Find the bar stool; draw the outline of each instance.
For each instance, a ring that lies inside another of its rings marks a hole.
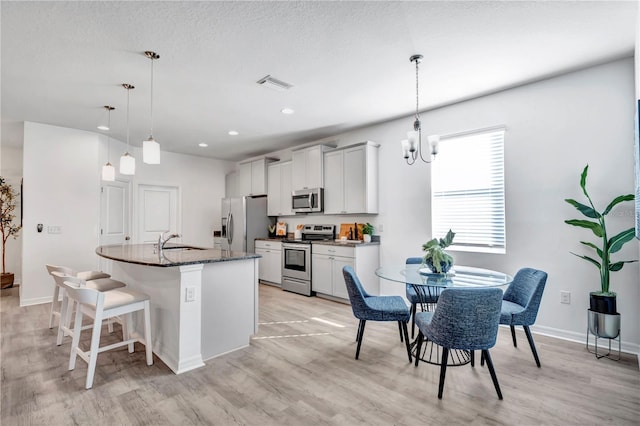
[[[119,288],[104,292],[87,287],[85,281],[77,277],[63,276],[62,286],[68,298],[78,303],[76,311],[69,365],[69,370],[73,370],[78,354],[88,365],[86,384],[86,390],[92,387],[98,353],[124,346],[128,346],[129,353],[134,353],[134,342],[139,342],[145,346],[147,366],[153,365],[149,295],[126,288]],[[100,337],[103,319],[114,318],[119,315],[124,315],[126,320],[123,325],[123,341],[105,346],[100,348]],[[85,314],[93,319],[92,335],[90,351],[82,351],[79,346],[80,336],[82,329],[82,319]],[[133,325],[132,312],[143,311],[144,317],[144,337],[133,331]]]
[[[101,291],[106,291],[115,288],[124,287],[126,284],[113,280],[111,282],[104,280],[110,278],[109,274],[99,271],[87,271],[77,272],[70,268],[69,267],[46,264],[46,268],[50,276],[55,271],[65,275],[77,277],[86,281],[101,280],[93,284],[91,284]],[[58,317],[60,322],[61,310],[59,299],[60,293],[60,287],[54,278],[55,283],[52,304],[50,313],[49,328],[53,329],[54,317]]]
[[[73,335],[73,331],[71,327],[71,317],[74,307],[74,301],[69,306],[69,299],[64,291],[62,284],[64,277],[69,276],[67,272],[75,273],[72,269],[65,266],[59,266],[47,265],[47,269],[56,284],[54,292],[54,302],[51,306],[51,315],[49,321],[52,324],[54,315],[59,317],[58,326],[58,336],[55,343],[60,347],[64,336],[69,336]],[[80,272],[79,275],[88,277],[95,278],[89,281],[84,280],[88,288],[92,288],[98,291],[109,291],[118,288],[126,287],[126,283],[109,278],[96,278],[97,277],[111,276],[103,272],[93,271]],[[54,305],[57,300],[60,291],[62,291],[62,305],[59,312],[54,311]],[[109,319],[107,322],[109,333],[113,333],[113,319]],[[82,330],[86,330],[92,327],[91,325],[85,325]]]

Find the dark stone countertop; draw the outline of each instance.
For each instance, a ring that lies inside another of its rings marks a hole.
[[[95,249],[96,254],[104,258],[124,262],[150,266],[165,267],[181,266],[185,265],[211,263],[258,258],[262,256],[254,253],[237,252],[213,248],[203,248],[184,244],[172,243],[166,244],[163,251],[163,256],[160,257],[154,244],[129,244],[100,246]]]

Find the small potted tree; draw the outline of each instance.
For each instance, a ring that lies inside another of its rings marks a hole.
[[[586,189],[586,183],[588,171],[588,165],[586,165],[581,175],[580,186],[589,205],[583,204],[573,199],[565,199],[565,201],[573,206],[589,219],[576,219],[564,220],[567,224],[588,229],[598,238],[597,244],[589,241],[581,241],[580,243],[595,252],[595,256],[584,255],[570,252],[574,255],[585,260],[597,268],[600,276],[600,291],[594,291],[590,293],[590,311],[615,317],[606,328],[614,331],[604,333],[596,327],[591,328],[593,334],[603,337],[616,338],[619,328],[619,317],[616,304],[616,293],[610,290],[610,273],[621,270],[625,263],[632,263],[638,260],[612,261],[610,256],[617,252],[628,242],[632,240],[635,234],[634,226],[618,233],[612,237],[608,237],[605,218],[615,206],[621,203],[634,200],[634,194],[621,195],[614,198],[601,213],[596,209]],[[614,324],[617,318],[618,328]]]
[[[422,245],[422,250],[426,253],[423,258],[423,263],[433,271],[431,272],[440,274],[447,273],[453,264],[453,257],[447,253],[446,253],[444,249],[451,245],[456,234],[450,229],[445,237],[446,238],[435,238]]]
[[[6,273],[6,244],[9,237],[17,238],[21,225],[14,225],[13,221],[15,217],[14,212],[16,205],[16,198],[18,194],[10,185],[6,183],[4,178],[0,176],[0,232],[2,236],[2,268],[0,288],[8,288],[13,286],[14,278],[14,273]]]

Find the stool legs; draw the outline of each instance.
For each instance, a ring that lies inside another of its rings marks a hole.
[[[150,305],[149,301],[145,301],[144,306],[144,311],[145,333],[145,339],[146,361],[149,366],[153,364],[152,347],[151,329],[150,314]]]
[[[59,321],[63,320],[62,319],[59,300],[60,288],[58,285],[55,285],[54,290],[53,298],[51,307],[49,325],[49,329],[53,329],[54,316],[59,315],[60,315]]]

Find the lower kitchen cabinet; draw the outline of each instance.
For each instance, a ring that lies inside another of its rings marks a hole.
[[[379,267],[379,244],[364,244],[354,247],[315,243],[312,246],[312,290],[317,294],[330,296],[348,300],[348,295],[342,271],[344,266],[351,266],[354,270],[368,293],[375,295],[379,295],[379,281],[374,271]]]
[[[274,284],[281,285],[282,277],[282,243],[278,241],[255,240],[255,252],[262,256],[259,260],[259,280]]]

